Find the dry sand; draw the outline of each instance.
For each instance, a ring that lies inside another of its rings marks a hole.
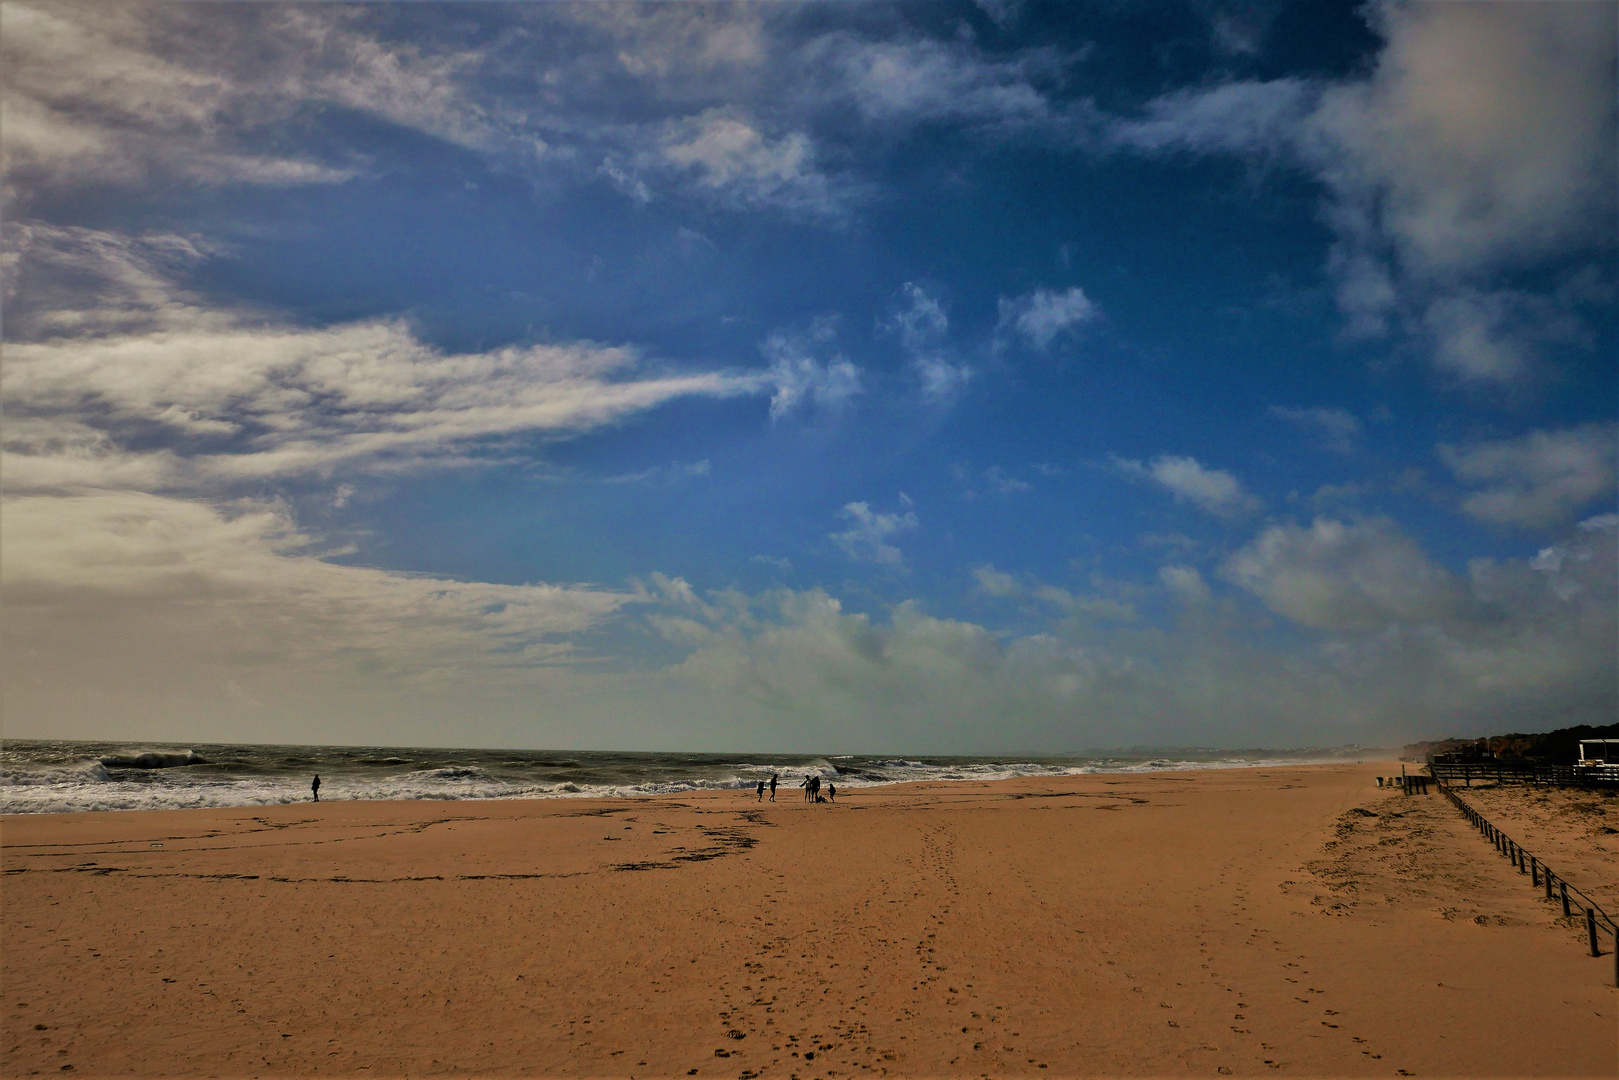
[[[1615,1075],[1619,1070],[1613,957],[1588,958],[1580,938],[1442,799],[1378,792],[1371,778],[1398,768],[1383,764],[900,786],[847,792],[836,807],[805,807],[789,788],[774,807],[731,792],[631,801],[368,803],[10,818],[3,821],[3,1075],[403,1076],[424,1074],[763,1077],[1082,1075]]]
[[[1527,852],[1586,893],[1611,916],[1619,918],[1619,791],[1516,785],[1489,786],[1457,789],[1461,796]]]

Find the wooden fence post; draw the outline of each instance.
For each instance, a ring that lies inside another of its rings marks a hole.
[[[1563,913],[1564,917],[1571,917],[1571,907],[1568,896],[1567,889],[1567,882],[1559,880],[1559,889]]]
[[[1549,900],[1553,898],[1552,887],[1552,875],[1548,868],[1543,873],[1545,893],[1545,898]]]
[[[1591,956],[1596,957],[1601,955],[1598,945],[1595,912],[1594,908],[1587,907],[1586,913],[1589,947]]]
[[[1531,855],[1529,862],[1529,870],[1532,880],[1532,885],[1539,886],[1539,868],[1537,859]]]

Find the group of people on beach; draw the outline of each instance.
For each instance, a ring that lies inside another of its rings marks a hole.
[[[835,803],[836,786],[829,781],[826,785],[826,796],[821,794],[822,782],[821,777],[813,774],[806,774],[800,785],[805,791],[805,802],[822,803]],[[763,801],[765,792],[768,788],[771,802],[775,802],[780,775],[773,773],[768,782],[762,780],[758,781],[756,789],[757,801]]]

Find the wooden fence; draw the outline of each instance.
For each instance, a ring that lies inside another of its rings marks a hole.
[[[1576,785],[1584,782],[1572,765],[1556,765],[1523,761],[1488,760],[1471,762],[1438,762],[1429,757],[1428,767],[1433,776],[1443,784],[1458,784],[1471,788],[1473,781],[1502,783],[1532,783],[1562,785]]]
[[[1534,887],[1544,889],[1544,899],[1561,905],[1563,917],[1573,919],[1576,905],[1583,911],[1590,955],[1596,957],[1602,956],[1598,935],[1599,929],[1613,938],[1614,976],[1615,985],[1619,987],[1619,924],[1589,897],[1551,869],[1496,826],[1457,793],[1451,783],[1440,775],[1437,779],[1441,791],[1501,854],[1509,858],[1518,871],[1529,876]]]

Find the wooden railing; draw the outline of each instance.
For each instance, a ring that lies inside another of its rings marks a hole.
[[[1460,784],[1468,787],[1475,781],[1501,783],[1540,783],[1560,785],[1574,785],[1584,782],[1572,765],[1558,765],[1521,761],[1490,760],[1471,762],[1437,762],[1429,759],[1428,767],[1433,776],[1443,784]]]
[[[1619,924],[1588,896],[1520,845],[1463,798],[1442,775],[1436,775],[1440,790],[1502,855],[1508,857],[1519,872],[1530,876],[1532,885],[1544,889],[1544,900],[1560,904],[1564,918],[1573,919],[1576,905],[1583,911],[1590,955],[1596,957],[1602,956],[1598,935],[1599,929],[1613,938],[1614,976],[1615,985],[1619,987]]]

